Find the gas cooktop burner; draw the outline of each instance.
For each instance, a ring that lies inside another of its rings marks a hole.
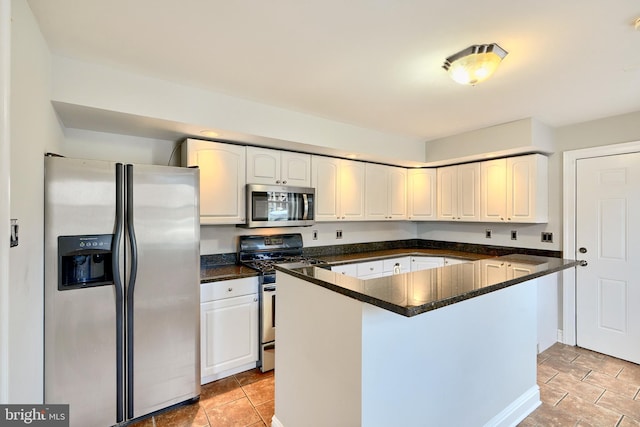
[[[252,268],[261,272],[265,275],[275,273],[275,264],[288,263],[301,263],[307,265],[315,265],[326,264],[326,262],[303,255],[303,246],[302,235],[298,233],[266,236],[257,235],[255,236],[240,236],[238,258],[241,264]]]

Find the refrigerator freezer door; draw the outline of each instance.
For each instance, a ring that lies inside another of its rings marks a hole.
[[[137,417],[198,396],[200,392],[199,369],[200,364],[199,301],[199,170],[195,169],[141,165],[127,166],[132,177],[126,186],[132,191],[133,206],[126,207],[132,215],[138,259],[135,283],[128,285],[127,296],[129,319],[128,328],[133,328],[132,347],[128,356],[131,360],[128,384],[134,391],[129,397],[129,416]]]
[[[110,426],[116,423],[116,308],[113,284],[109,285],[68,290],[58,290],[58,236],[112,234],[114,229],[115,207],[115,163],[46,157],[45,162],[45,339],[45,360],[44,403],[65,403],[70,405],[70,427],[82,427],[92,425]]]

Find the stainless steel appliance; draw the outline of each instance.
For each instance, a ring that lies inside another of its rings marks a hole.
[[[280,263],[302,263],[310,265],[324,264],[323,261],[303,256],[303,242],[301,234],[297,233],[265,236],[240,236],[238,259],[241,263],[261,272],[260,279],[260,369],[264,372],[274,369],[275,363],[276,308],[276,275],[274,265]]]
[[[247,184],[246,190],[247,222],[242,226],[249,228],[295,226],[308,226],[314,224],[315,214],[315,188],[252,184]]]
[[[127,164],[47,156],[45,160],[45,360],[44,403],[70,403],[70,427],[102,427],[115,425],[185,401],[197,400],[200,394],[199,325],[199,169]]]

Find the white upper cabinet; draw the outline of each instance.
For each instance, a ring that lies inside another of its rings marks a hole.
[[[245,162],[246,150],[245,146],[188,139],[182,144],[181,151],[182,166],[198,166],[200,170],[200,224],[240,224],[245,223]]]
[[[407,190],[407,170],[403,168],[367,163],[365,169],[366,184],[365,201],[365,218],[368,220],[380,220],[403,219],[407,218],[406,212],[407,206],[406,200]]]
[[[433,220],[437,220],[436,201],[436,169],[428,169],[409,169],[407,180],[407,197],[408,219],[422,221]]]
[[[486,161],[481,163],[481,221],[498,222],[543,223],[548,221],[548,175],[547,158],[539,154],[530,155]]]
[[[247,182],[253,184],[264,184],[309,187],[311,179],[311,155],[249,146],[247,149]]]
[[[312,185],[316,191],[316,221],[336,221],[347,220],[358,221],[364,219],[365,164],[360,162],[314,155],[312,159]]]
[[[472,221],[478,221],[480,218],[480,163],[469,163],[460,165],[441,167],[437,169],[437,216],[439,220]]]

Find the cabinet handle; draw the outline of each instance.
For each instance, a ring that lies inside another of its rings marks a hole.
[[[253,301],[256,302],[258,301],[258,298],[256,297],[254,297]]]
[[[277,179],[276,184],[280,184],[281,182],[282,181],[278,180]]]
[[[504,221],[504,218],[502,217],[499,219],[502,221]]]
[[[287,181],[285,180],[281,182],[284,184],[287,184]]]
[[[228,289],[228,292],[232,292],[233,290],[232,286],[231,288],[230,286]]]

